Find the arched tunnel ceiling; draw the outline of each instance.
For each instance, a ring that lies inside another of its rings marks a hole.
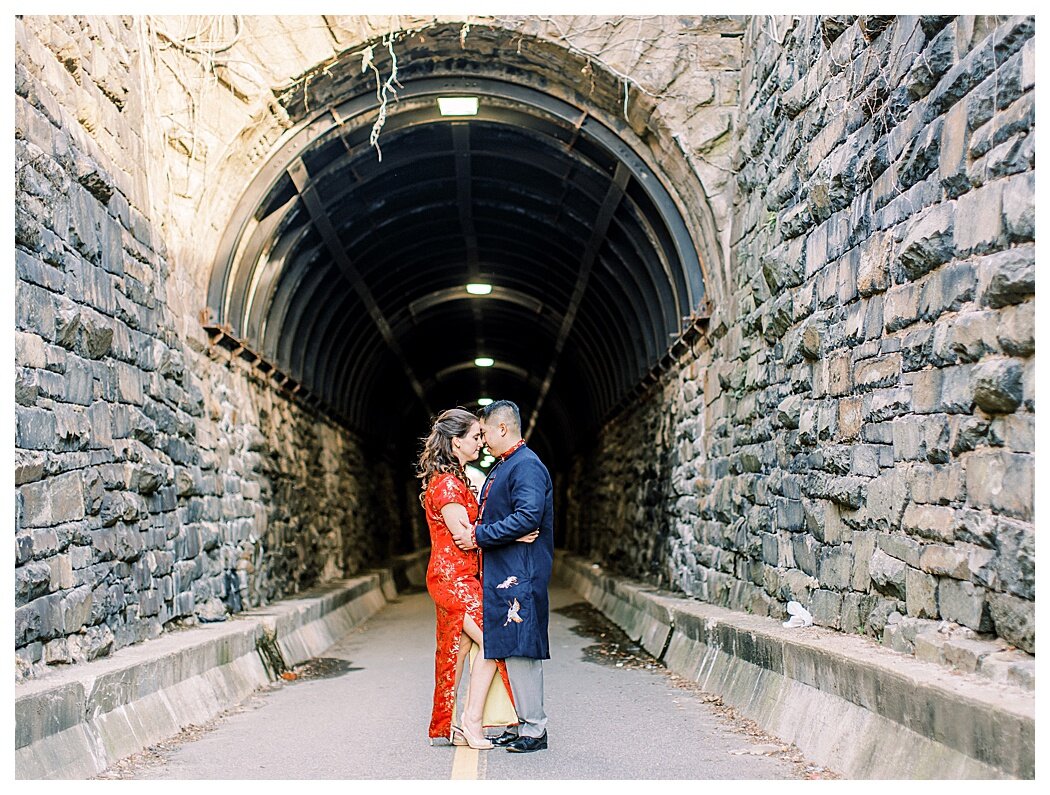
[[[556,458],[575,449],[658,362],[704,295],[700,262],[679,210],[658,174],[613,130],[578,104],[506,79],[433,75],[432,63],[414,80],[411,59],[402,60],[396,101],[387,102],[378,151],[369,140],[379,109],[375,86],[360,81],[295,126],[246,188],[217,257],[209,295],[210,320],[288,374],[354,430],[384,442],[420,436],[433,413],[456,404],[476,409],[478,397],[509,398],[519,404],[532,443]],[[477,115],[444,118],[435,102],[439,96],[478,96]],[[464,286],[475,281],[493,286],[490,295],[470,296]],[[473,364],[482,355],[495,360],[490,368]]]

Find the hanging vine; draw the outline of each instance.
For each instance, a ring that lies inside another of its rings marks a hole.
[[[380,104],[378,114],[370,133],[369,143],[376,149],[378,160],[382,162],[382,151],[378,144],[379,137],[386,120],[388,104],[391,98],[397,100],[397,90],[393,87],[404,88],[397,80],[398,62],[393,45],[395,38],[395,34],[389,34],[383,37],[383,43],[390,55],[391,59],[390,75],[384,80],[374,61],[374,46],[367,47],[362,54],[362,73],[370,68],[374,71],[376,79],[376,94]]]

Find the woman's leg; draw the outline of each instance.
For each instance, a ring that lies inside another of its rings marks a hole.
[[[459,640],[459,645],[456,663],[455,676],[454,683],[455,681],[454,691],[458,696],[464,665],[472,645],[472,641],[468,635],[464,631]]]
[[[480,738],[483,734],[482,719],[485,702],[491,682],[497,670],[496,660],[485,659],[484,654],[483,631],[469,614],[464,614],[464,634],[477,644],[479,649],[471,667],[468,693],[462,719],[465,728],[473,735]]]

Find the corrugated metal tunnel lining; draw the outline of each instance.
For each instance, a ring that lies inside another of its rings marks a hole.
[[[488,78],[411,77],[411,68],[402,67],[396,101],[387,102],[378,151],[369,139],[380,108],[374,84],[303,119],[286,137],[244,192],[216,259],[209,296],[209,321],[289,375],[352,429],[385,442],[417,434],[431,413],[456,404],[474,408],[482,395],[518,401],[533,444],[553,455],[570,453],[658,363],[704,296],[701,261],[676,204],[658,176],[616,132],[580,107],[526,85]],[[477,96],[476,116],[442,117],[437,101],[440,96]],[[492,285],[488,295],[470,295],[467,283]],[[476,367],[476,357],[491,357],[491,367]]]

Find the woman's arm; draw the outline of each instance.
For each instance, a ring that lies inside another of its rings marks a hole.
[[[456,503],[448,503],[441,508],[440,511],[446,525],[454,537],[460,536],[464,533],[469,537],[472,527],[469,521],[466,508],[462,504]]]

